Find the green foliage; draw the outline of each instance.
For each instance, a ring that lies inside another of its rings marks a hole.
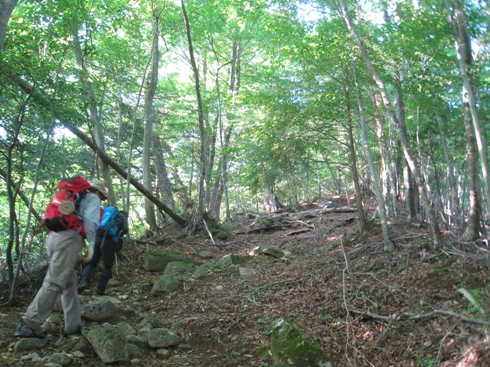
[[[431,367],[437,365],[437,361],[436,358],[430,356],[426,356],[421,360],[417,361],[417,366],[426,367]]]

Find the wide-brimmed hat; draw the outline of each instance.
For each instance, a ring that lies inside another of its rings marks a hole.
[[[92,188],[95,189],[101,193],[105,200],[108,196],[106,187],[105,186],[104,182],[98,179],[93,179],[89,182]]]

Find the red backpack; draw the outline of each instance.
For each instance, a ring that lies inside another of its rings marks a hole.
[[[72,229],[79,232],[84,236],[83,225],[83,219],[79,210],[80,201],[85,195],[91,186],[86,179],[80,176],[81,177],[70,178],[62,180],[58,185],[59,191],[51,200],[47,207],[43,224],[51,231],[57,232],[67,229]]]

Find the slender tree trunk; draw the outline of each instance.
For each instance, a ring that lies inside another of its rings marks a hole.
[[[362,130],[362,143],[365,155],[367,160],[370,173],[372,178],[372,185],[375,192],[381,224],[384,242],[384,252],[392,252],[394,248],[393,242],[390,240],[389,235],[383,195],[377,179],[378,175],[376,173],[368,142],[368,133],[366,120],[364,111],[364,107],[360,90],[356,80],[356,85]]]
[[[144,116],[145,114],[144,125],[143,160],[143,182],[146,189],[151,192],[153,191],[153,182],[151,158],[152,154],[153,127],[155,123],[154,98],[158,82],[158,73],[160,53],[159,50],[159,18],[154,14],[152,18],[152,29],[151,68],[145,97]],[[155,212],[153,203],[149,200],[145,200],[145,207],[146,221],[151,232],[156,232],[157,226]]]
[[[381,189],[383,197],[384,204],[389,215],[391,218],[394,215],[392,205],[391,207],[389,198],[390,194],[389,167],[387,161],[387,157],[385,144],[384,131],[384,120],[382,115],[380,111],[380,107],[382,103],[381,97],[372,90],[371,96],[372,96],[374,107],[374,116],[376,123],[376,135],[378,143],[380,158],[381,170],[380,174],[381,182]]]
[[[360,232],[363,232],[366,226],[366,221],[365,214],[363,206],[363,199],[361,190],[359,182],[359,176],[358,174],[356,157],[353,134],[352,119],[350,101],[350,97],[349,80],[345,80],[345,88],[347,111],[347,117],[348,121],[347,128],[349,142],[350,160],[350,166],[356,194],[356,201],[357,211],[359,218],[359,228]]]
[[[413,176],[407,161],[404,157],[403,162],[404,181],[405,191],[405,195],[407,214],[407,221],[410,223],[416,222],[417,218],[415,193]],[[395,81],[396,98],[397,114],[400,125],[401,130],[402,129],[405,135],[407,135],[407,131],[405,117],[405,109],[402,86],[401,85],[401,79],[398,71],[394,71]]]
[[[85,98],[88,105],[89,115],[90,120],[93,126],[93,135],[97,145],[100,149],[105,150],[104,138],[100,121],[100,114],[97,109],[97,103],[93,88],[93,84],[88,77],[88,72],[85,66],[86,61],[83,54],[80,42],[79,33],[79,29],[80,27],[77,20],[77,14],[75,14],[72,26],[74,52],[77,65],[80,71],[80,79],[84,85]],[[109,167],[106,163],[99,159],[97,159],[97,166],[101,166],[103,179],[108,190],[108,201],[110,205],[115,205],[115,195],[113,190]]]
[[[153,136],[153,147],[155,166],[157,181],[157,186],[161,196],[161,201],[168,207],[172,210],[174,210],[175,206],[174,200],[172,192],[172,187],[168,175],[166,164],[164,158],[159,136],[155,134]],[[170,217],[168,218],[173,221]]]
[[[472,57],[471,44],[464,7],[464,2],[459,0],[453,0],[454,7],[451,7],[450,2],[446,0],[446,5],[454,39],[462,78],[465,92],[464,97],[467,101],[476,140],[481,163],[481,168],[483,176],[487,220],[490,220],[490,175],[486,134],[482,129],[479,121],[476,104],[475,89],[472,83],[472,76],[471,72],[472,62]]]
[[[123,108],[124,104],[122,99],[122,95],[123,94],[119,93],[118,114],[118,122],[117,145],[117,164],[122,166],[121,156],[122,158],[121,148],[122,136],[124,128],[123,117]],[[122,203],[123,209],[129,212],[130,208],[129,204],[129,200],[130,199],[126,200],[125,187],[125,183],[121,176],[119,176],[120,192],[120,196]]]
[[[181,7],[184,19],[190,59],[193,72],[198,108],[199,134],[200,134],[200,176],[198,196],[198,202],[196,222],[200,222],[204,210],[205,180],[207,175],[206,170],[207,166],[205,156],[207,137],[205,126],[203,107],[200,89],[201,88],[200,84],[199,71],[195,60],[193,47],[189,22],[184,3],[184,0],[181,0]]]
[[[377,85],[381,92],[382,98],[391,120],[398,132],[403,151],[421,193],[424,208],[428,214],[433,236],[433,242],[434,248],[439,248],[443,246],[443,240],[434,211],[429,200],[423,180],[415,161],[410,151],[407,137],[402,129],[395,113],[384,82],[374,66],[367,52],[367,50],[353,26],[344,0],[339,0],[343,14],[345,20],[348,28],[356,42],[359,48],[367,66]]]
[[[441,144],[443,148],[447,166],[447,175],[449,179],[450,190],[449,194],[450,200],[449,208],[451,220],[454,224],[456,228],[460,228],[460,223],[459,216],[460,212],[458,191],[457,188],[456,179],[454,173],[454,168],[449,150],[447,145],[447,141],[443,121],[440,115],[437,115],[436,118],[439,128],[439,135],[441,140]]]
[[[468,221],[462,238],[466,241],[473,241],[479,238],[481,211],[479,195],[480,188],[479,185],[477,144],[469,110],[468,101],[464,96],[464,117],[465,133],[467,145],[468,180],[469,194],[469,208]],[[466,95],[465,90],[462,95]]]

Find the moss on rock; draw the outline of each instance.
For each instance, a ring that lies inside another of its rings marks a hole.
[[[305,338],[289,319],[285,318],[279,318],[273,322],[272,326],[271,341],[271,349],[273,361],[277,367],[295,366],[310,367],[334,367],[331,361],[326,353],[321,347],[318,342]]]

